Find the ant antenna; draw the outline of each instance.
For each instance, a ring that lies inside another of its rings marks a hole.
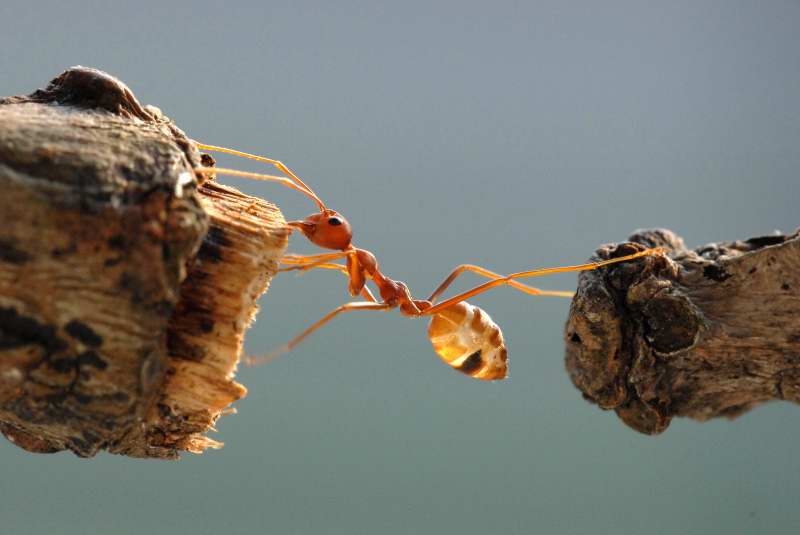
[[[318,196],[299,177],[280,161],[244,152],[219,146],[209,145],[195,142],[198,148],[202,150],[221,152],[246,158],[270,164],[274,166],[290,178],[279,177],[222,168],[207,168],[211,170],[206,172],[205,168],[196,169],[194,170],[205,174],[216,173],[260,180],[266,180],[279,182],[289,187],[305,194],[315,201],[322,213],[327,210],[326,206]]]
[[[321,211],[327,210],[321,200],[312,193],[304,189],[288,178],[224,168],[214,167],[201,167],[199,168],[194,168],[194,172],[206,175],[217,174],[247,178],[255,180],[272,181],[280,183],[309,197],[316,202]]]

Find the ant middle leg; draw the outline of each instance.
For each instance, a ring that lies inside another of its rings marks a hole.
[[[329,262],[345,257],[353,253],[348,251],[343,252],[327,253],[312,255],[299,255],[289,254],[282,257],[280,262],[290,267],[282,267],[278,269],[279,272],[296,271],[305,271],[316,268],[333,269],[337,269],[349,275],[346,267],[338,264]]]
[[[300,265],[277,269],[280,272],[286,272],[296,270],[302,270],[302,271],[314,269],[330,269],[339,271],[346,276],[349,277],[350,273],[345,265],[321,261],[321,262],[304,265]],[[360,295],[365,299],[372,302],[377,302],[377,300],[366,285],[361,290]],[[285,263],[292,263],[291,259],[290,261]],[[288,255],[291,256],[298,256],[296,255]]]
[[[337,251],[337,252],[308,255],[286,254],[281,259],[281,263],[299,266],[331,261],[346,257],[354,253],[351,251]]]
[[[338,270],[346,275],[349,274],[345,265],[321,261],[320,262],[302,265],[291,265],[288,267],[282,267],[277,270],[278,272],[301,271],[306,271],[319,268],[324,269],[329,269]]]
[[[351,295],[355,296],[360,294],[367,281],[367,272],[358,261],[358,249],[346,249],[348,250],[308,256],[290,255],[284,257],[281,262],[292,265],[287,268],[280,268],[279,271],[291,271],[295,270],[304,271],[318,267],[330,269],[336,269],[346,274],[350,280],[348,288]],[[331,264],[328,260],[334,260],[343,257],[347,258],[347,265],[343,267],[336,264]]]

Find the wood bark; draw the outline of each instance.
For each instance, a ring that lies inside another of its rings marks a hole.
[[[582,274],[565,329],[566,366],[572,380],[584,397],[602,408],[615,411],[625,424],[642,433],[655,434],[665,431],[673,417],[684,416],[703,421],[718,417],[735,417],[766,401],[778,400],[800,403],[800,233],[760,237],[729,243],[714,243],[689,251],[681,239],[667,229],[635,232],[625,244],[604,246],[597,251],[596,258],[603,259],[619,256],[644,247],[662,246],[669,250],[668,256],[648,256],[640,260]]]
[[[10,441],[31,452],[53,452],[67,449],[87,458],[102,450],[138,457],[175,458],[182,451],[199,452],[222,444],[206,436],[216,419],[247,391],[233,379],[245,331],[254,317],[257,297],[265,291],[286,246],[288,230],[277,207],[210,180],[199,186],[192,169],[211,162],[158,108],[141,106],[124,83],[100,71],[79,67],[66,70],[46,87],[27,96],[0,99],[0,430]]]

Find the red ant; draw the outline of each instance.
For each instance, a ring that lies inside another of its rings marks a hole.
[[[573,292],[543,290],[520,283],[516,279],[536,277],[557,273],[593,270],[604,266],[664,252],[661,248],[649,249],[633,254],[598,262],[569,266],[524,271],[504,276],[478,266],[466,264],[458,266],[426,300],[414,299],[405,283],[391,279],[380,271],[377,260],[371,252],[353,246],[351,226],[341,214],[328,208],[312,190],[286,166],[279,161],[227,148],[197,143],[198,149],[226,153],[271,164],[288,176],[284,177],[213,167],[194,169],[199,174],[219,174],[279,182],[306,195],[316,202],[320,211],[300,220],[286,223],[291,229],[301,231],[314,245],[337,252],[305,256],[285,255],[281,262],[289,266],[278,271],[303,270],[318,268],[339,270],[349,277],[349,291],[352,296],[361,295],[365,300],[346,303],[330,312],[283,346],[263,357],[246,357],[247,365],[263,364],[290,350],[311,334],[340,313],[357,310],[384,311],[398,307],[403,315],[411,317],[432,316],[427,333],[434,349],[443,361],[455,369],[475,379],[488,380],[504,379],[507,374],[507,351],[501,330],[483,310],[465,301],[497,286],[507,285],[530,295],[572,297]],[[459,275],[467,270],[491,280],[439,303],[437,299]],[[377,301],[366,284],[370,279],[379,290],[381,301]],[[343,265],[332,262],[342,258],[347,262]]]

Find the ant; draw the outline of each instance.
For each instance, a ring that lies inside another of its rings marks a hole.
[[[427,334],[435,351],[443,361],[458,371],[478,380],[504,379],[507,375],[507,350],[501,330],[483,310],[465,301],[495,287],[506,285],[530,295],[572,297],[574,292],[542,290],[520,283],[516,279],[537,277],[558,273],[585,271],[650,255],[663,254],[663,248],[654,248],[607,260],[577,265],[523,271],[504,276],[476,265],[464,264],[454,269],[427,299],[414,299],[405,283],[388,278],[380,269],[376,258],[370,251],[352,245],[352,227],[341,214],[328,208],[321,200],[299,177],[280,161],[218,146],[195,143],[199,149],[230,154],[273,165],[287,176],[282,177],[215,167],[196,168],[195,173],[202,175],[226,175],[277,182],[306,195],[317,204],[319,211],[302,220],[286,222],[291,230],[298,230],[315,245],[335,252],[311,255],[285,255],[280,262],[288,266],[278,271],[307,270],[317,268],[338,270],[349,278],[348,291],[353,296],[360,296],[365,300],[349,302],[334,309],[287,343],[265,356],[245,358],[247,365],[264,364],[289,351],[318,329],[341,313],[359,310],[384,311],[396,308],[406,317],[431,316]],[[467,270],[490,280],[462,293],[437,303],[437,299],[457,277]],[[366,284],[370,279],[378,289],[381,300],[377,300]],[[345,264],[334,263],[345,258]]]

